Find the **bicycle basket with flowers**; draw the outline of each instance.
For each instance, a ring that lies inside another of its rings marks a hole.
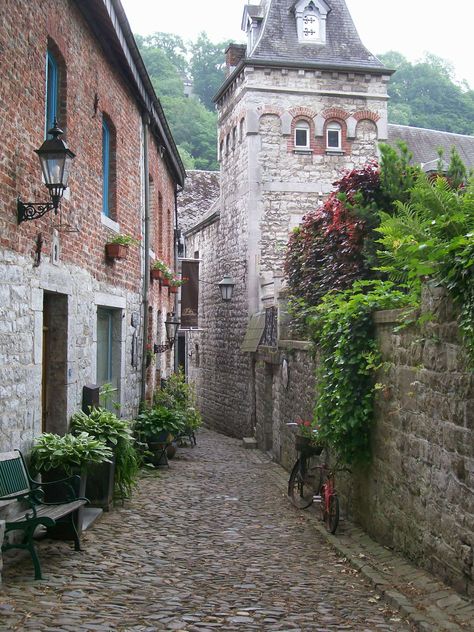
[[[324,448],[323,444],[320,442],[319,429],[311,420],[304,420],[299,416],[295,421],[298,427],[298,433],[295,437],[295,447],[298,452],[305,452],[306,454],[317,455],[321,454]]]

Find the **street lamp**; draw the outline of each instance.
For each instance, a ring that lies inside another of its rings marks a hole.
[[[64,133],[58,126],[57,120],[55,118],[53,128],[48,131],[48,137],[43,143],[39,149],[35,151],[39,158],[46,187],[48,188],[51,199],[51,202],[39,203],[29,203],[23,202],[18,198],[17,208],[18,216],[18,223],[30,220],[38,219],[51,210],[57,214],[60,201],[65,189],[66,189],[71,165],[75,155],[67,146],[65,142],[59,137]]]
[[[230,301],[232,298],[233,291],[235,284],[233,278],[229,275],[225,275],[224,277],[218,284],[221,293],[222,301]]]
[[[154,344],[154,353],[162,353],[166,351],[171,350],[175,342],[177,333],[180,323],[174,312],[167,314],[167,319],[165,322],[165,326],[167,341],[167,343],[160,345]]]

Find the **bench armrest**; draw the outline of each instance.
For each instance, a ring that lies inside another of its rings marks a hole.
[[[22,500],[29,500],[30,496],[31,496],[32,492],[28,491],[29,492],[24,492],[20,494],[15,495],[11,495],[0,497],[0,502],[5,501],[5,502],[17,500],[19,501]]]
[[[48,498],[48,501],[41,500],[42,504],[61,504],[79,499],[80,476],[74,475],[67,478],[41,483],[35,483],[35,489]]]

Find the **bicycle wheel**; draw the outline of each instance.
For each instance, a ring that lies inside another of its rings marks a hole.
[[[326,528],[331,534],[335,534],[339,521],[339,502],[338,498],[336,494],[332,494],[329,499],[328,508],[324,515],[324,520]]]
[[[298,459],[295,464],[291,472],[288,484],[288,495],[293,505],[300,509],[304,509],[310,506],[313,502],[314,488],[312,477],[306,474],[302,478],[300,464],[300,459]]]

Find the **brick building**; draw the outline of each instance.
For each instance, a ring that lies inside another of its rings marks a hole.
[[[171,370],[175,361],[169,352],[158,355],[156,365],[146,366],[146,346],[164,342],[164,323],[167,313],[174,310],[174,295],[150,280],[149,267],[157,256],[175,268],[176,192],[184,183],[185,172],[159,102],[153,90],[119,0],[4,0],[0,6],[0,58],[2,78],[0,92],[2,149],[0,173],[0,450],[27,447],[33,437],[44,431],[65,432],[71,414],[81,406],[83,385],[112,383],[124,416],[133,416],[142,397],[149,396],[156,380]],[[34,150],[42,144],[56,117],[70,149],[76,154],[58,214],[51,211],[36,220],[17,222],[17,200],[43,202],[50,200]],[[120,233],[134,237],[139,245],[130,247],[126,259],[108,259],[104,245]]]

